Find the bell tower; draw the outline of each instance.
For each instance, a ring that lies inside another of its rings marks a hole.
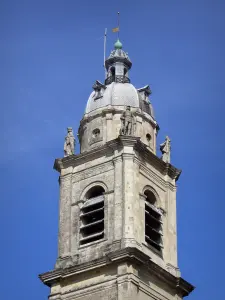
[[[59,172],[60,203],[59,214],[58,255],[54,269],[39,276],[43,283],[50,287],[49,300],[73,299],[86,300],[123,300],[182,299],[195,288],[182,278],[177,261],[176,200],[176,183],[182,172],[170,163],[170,140],[168,136],[160,146],[162,157],[156,155],[156,140],[159,127],[155,119],[150,97],[151,91],[149,85],[136,89],[130,82],[128,73],[132,65],[127,53],[123,51],[121,42],[117,40],[113,50],[105,63],[107,74],[106,82],[95,81],[78,132],[80,144],[80,154],[74,155],[74,140],[72,128],[68,128],[68,132],[64,146],[64,157],[55,160],[54,168]]]

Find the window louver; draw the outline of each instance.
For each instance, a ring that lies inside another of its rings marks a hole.
[[[96,241],[103,238],[104,236],[104,196],[102,195],[100,196],[91,198],[88,200],[86,202],[81,210],[80,219],[81,223],[80,230],[80,243],[81,245]]]

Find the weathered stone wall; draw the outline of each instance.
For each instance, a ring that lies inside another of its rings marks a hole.
[[[79,135],[81,148],[81,153],[105,144],[108,141],[115,139],[120,135],[121,123],[121,117],[126,107],[118,106],[111,106],[104,109],[99,109],[86,115],[85,116],[81,123],[79,131]],[[140,109],[132,108],[131,110],[134,115],[136,123],[136,128],[134,136],[139,137],[144,144],[148,147],[148,149],[154,153],[156,153],[156,123],[151,116],[141,111]],[[95,129],[99,129],[99,134],[97,137],[93,134]],[[150,136],[150,140],[146,139],[148,134]]]
[[[83,300],[154,300],[158,299],[160,300],[176,300],[183,299],[167,284],[158,279],[146,269],[140,266],[124,262],[120,264],[110,264],[104,267],[71,276],[67,279],[63,279],[60,283],[53,285],[51,289],[51,293],[49,297],[50,300],[57,300],[61,299],[70,300],[74,300],[76,299]]]
[[[174,180],[163,174],[149,163],[147,160],[143,163],[139,156],[134,150],[134,145],[137,140],[131,138],[131,142],[126,142],[120,149],[116,149],[109,154],[100,157],[95,159],[82,162],[74,167],[63,171],[60,182],[61,194],[59,242],[59,256],[67,258],[72,256],[72,262],[77,264],[86,262],[91,259],[96,259],[104,256],[107,251],[109,246],[116,245],[112,247],[136,247],[148,255],[157,264],[175,274],[179,272],[177,268],[176,215],[176,189]],[[105,191],[104,226],[105,230],[104,239],[95,242],[90,244],[80,245],[79,240],[80,215],[81,209],[85,202],[85,195],[89,189],[96,185],[101,185]],[[143,194],[145,189],[151,189],[156,196],[157,201],[156,206],[164,212],[162,216],[163,235],[162,239],[163,243],[162,256],[155,252],[145,241],[145,198]]]

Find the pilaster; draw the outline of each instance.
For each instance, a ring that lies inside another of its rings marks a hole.
[[[83,204],[84,202],[85,201],[81,200],[77,202],[73,204],[72,203],[71,212],[71,254],[72,256],[77,255],[79,246],[79,230],[78,230],[80,226],[80,208]]]
[[[133,147],[125,146],[124,149],[124,153],[122,154],[123,160],[123,200],[124,204],[123,209],[124,219],[123,236],[125,240],[134,240],[134,228],[135,224],[134,219],[134,200],[135,196],[134,163],[134,158]]]
[[[59,217],[59,229],[58,250],[58,257],[63,259],[71,254],[71,212],[72,190],[72,174],[67,174],[69,175],[61,176],[60,179],[60,206],[59,210],[60,214]]]
[[[113,157],[114,169],[114,219],[114,241],[120,240],[122,238],[123,226],[124,228],[123,219],[123,183],[123,178],[122,171],[123,167],[122,156],[118,156],[114,158]]]
[[[112,112],[107,113],[107,111],[105,116],[106,122],[106,141],[108,141],[112,140],[113,133],[112,132],[113,128],[113,124],[112,119],[113,121],[113,116]]]

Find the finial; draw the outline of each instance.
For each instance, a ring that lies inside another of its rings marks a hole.
[[[117,49],[122,49],[122,44],[118,38],[114,45],[114,48]]]

